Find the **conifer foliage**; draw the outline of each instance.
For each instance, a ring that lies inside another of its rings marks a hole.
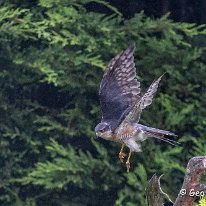
[[[162,179],[162,187],[174,198],[180,189],[186,163],[193,156],[205,154],[206,98],[206,60],[205,56],[206,40],[206,27],[193,24],[172,22],[167,15],[157,19],[147,18],[143,12],[126,21],[116,9],[104,1],[95,1],[109,9],[113,15],[105,14],[87,10],[85,6],[91,0],[63,0],[15,1],[5,0],[0,7],[0,157],[0,205],[32,206],[55,205],[59,206],[112,205],[141,206],[145,205],[145,187],[148,181],[154,173],[166,175]],[[152,106],[144,111],[141,122],[147,125],[169,130],[178,134],[181,146],[173,147],[161,142],[151,139],[143,143],[143,153],[133,155],[131,172],[127,174],[124,167],[120,162],[118,158],[119,145],[107,141],[95,139],[94,128],[100,119],[101,115],[98,97],[98,88],[107,62],[117,53],[128,46],[131,42],[135,42],[137,47],[135,56],[138,78],[145,89],[156,78],[167,71]]]

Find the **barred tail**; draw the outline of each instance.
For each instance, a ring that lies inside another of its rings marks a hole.
[[[180,143],[174,140],[169,139],[165,137],[163,136],[165,135],[159,134],[152,134],[153,138],[154,136],[155,138],[168,143],[175,146],[178,144],[180,144]],[[174,136],[178,136],[176,135],[171,135]]]
[[[164,137],[167,136],[177,136],[177,135],[169,131],[163,130],[158,129],[145,126],[141,125],[144,127],[144,131],[147,135],[149,137],[153,137],[157,139],[161,140],[168,143],[172,145],[175,145],[180,144],[180,143],[174,140],[172,140],[168,138]]]

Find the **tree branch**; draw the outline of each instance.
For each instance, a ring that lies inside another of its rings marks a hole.
[[[175,202],[173,206],[193,206],[196,197],[205,195],[206,189],[206,184],[204,184],[200,183],[202,177],[206,172],[206,156],[198,156],[190,159],[187,166],[184,181],[181,189]],[[162,191],[160,184],[160,180],[161,176],[159,178],[155,175],[153,175],[153,176],[149,182],[147,187],[146,190],[146,195],[147,205],[150,206],[164,206],[163,202],[162,195],[166,195],[166,196],[170,202],[171,201],[167,194]]]
[[[148,183],[146,190],[146,201],[148,206],[162,206],[164,205],[163,202],[161,195],[161,191],[159,182],[159,178],[158,178],[155,173]]]
[[[204,173],[205,175],[206,171],[206,156],[196,156],[198,157],[193,157],[193,158],[189,160],[187,167],[183,184],[179,194],[173,206],[193,206],[193,204],[195,200],[196,197],[201,195],[201,191],[202,193],[206,191],[206,184],[201,184],[200,181]]]

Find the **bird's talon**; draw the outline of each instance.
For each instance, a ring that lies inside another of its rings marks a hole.
[[[128,173],[130,169],[130,162],[127,161],[126,163],[127,171]]]
[[[124,157],[127,155],[124,153],[119,153],[119,158],[122,163],[123,163],[124,159]]]
[[[119,158],[122,163],[123,163],[124,157],[125,156],[127,155],[123,152],[124,148],[124,146],[126,145],[122,144],[121,149],[119,153]]]
[[[130,151],[126,162],[127,172],[129,172],[130,168],[130,163],[131,153],[132,153],[130,149]]]

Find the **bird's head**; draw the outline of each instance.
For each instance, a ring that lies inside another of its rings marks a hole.
[[[95,132],[97,137],[101,137],[108,140],[112,138],[112,132],[110,127],[108,123],[104,122],[102,122],[98,124],[95,128]]]

